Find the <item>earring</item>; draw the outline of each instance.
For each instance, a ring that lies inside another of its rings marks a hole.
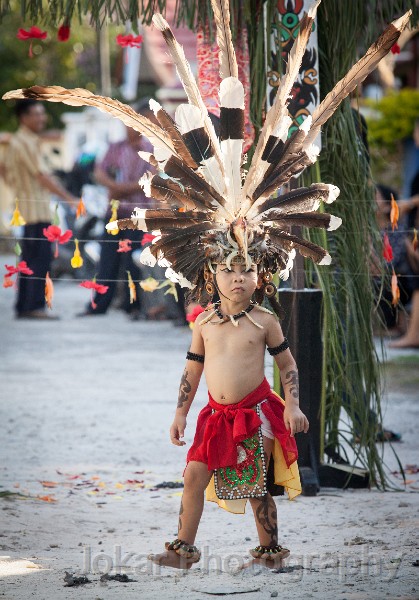
[[[208,295],[211,297],[215,294],[215,287],[214,285],[211,281],[207,281],[205,284],[205,289]]]
[[[265,295],[269,298],[270,298],[276,295],[277,291],[277,287],[271,282],[265,284],[264,289]]]

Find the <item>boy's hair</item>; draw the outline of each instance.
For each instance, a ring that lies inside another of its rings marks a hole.
[[[19,120],[23,115],[28,114],[33,106],[39,105],[43,104],[39,101],[34,99],[21,99],[17,100],[14,108],[15,115]]]

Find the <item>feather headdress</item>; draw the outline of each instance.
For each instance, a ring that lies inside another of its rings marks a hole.
[[[162,33],[188,98],[188,103],[178,107],[174,121],[157,102],[151,101],[150,106],[156,117],[158,125],[118,101],[95,95],[83,89],[68,90],[58,86],[44,87],[39,86],[8,92],[3,99],[28,98],[69,104],[75,106],[90,105],[121,119],[125,124],[147,136],[154,146],[153,154],[141,154],[156,170],[139,181],[147,195],[162,203],[162,207],[155,209],[136,209],[132,217],[109,224],[107,228],[133,228],[156,233],[153,244],[143,252],[142,260],[151,265],[158,263],[169,268],[170,276],[182,285],[193,288],[193,294],[198,300],[205,287],[206,266],[212,262],[257,262],[264,273],[278,273],[285,280],[288,276],[296,251],[320,264],[330,264],[331,258],[324,249],[291,233],[290,226],[297,225],[333,230],[340,226],[340,219],[324,212],[316,212],[322,202],[330,205],[340,193],[335,186],[320,183],[274,196],[279,188],[316,161],[319,152],[314,142],[322,126],[332,115],[342,100],[370,73],[393,46],[408,23],[411,11],[389,25],[380,37],[294,133],[287,137],[291,121],[287,108],[293,83],[298,73],[320,0],[315,0],[302,21],[274,102],[267,114],[246,179],[242,182],[244,107],[244,88],[238,77],[237,63],[230,32],[229,0],[211,0],[215,17],[220,67],[220,130],[218,134],[203,101],[182,48],[176,40],[169,26],[160,14],[154,15],[153,22]]]

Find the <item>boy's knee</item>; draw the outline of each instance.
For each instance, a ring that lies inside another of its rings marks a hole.
[[[193,463],[189,463],[184,475],[184,488],[190,490],[192,489],[197,492],[200,491],[204,491],[208,484],[210,477],[206,465],[202,463],[195,464]]]

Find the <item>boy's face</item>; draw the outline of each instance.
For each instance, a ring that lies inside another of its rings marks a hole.
[[[222,295],[233,301],[240,302],[244,300],[249,301],[258,286],[258,279],[257,265],[253,263],[247,271],[245,264],[232,264],[229,270],[225,264],[216,264],[216,280],[218,288]]]

